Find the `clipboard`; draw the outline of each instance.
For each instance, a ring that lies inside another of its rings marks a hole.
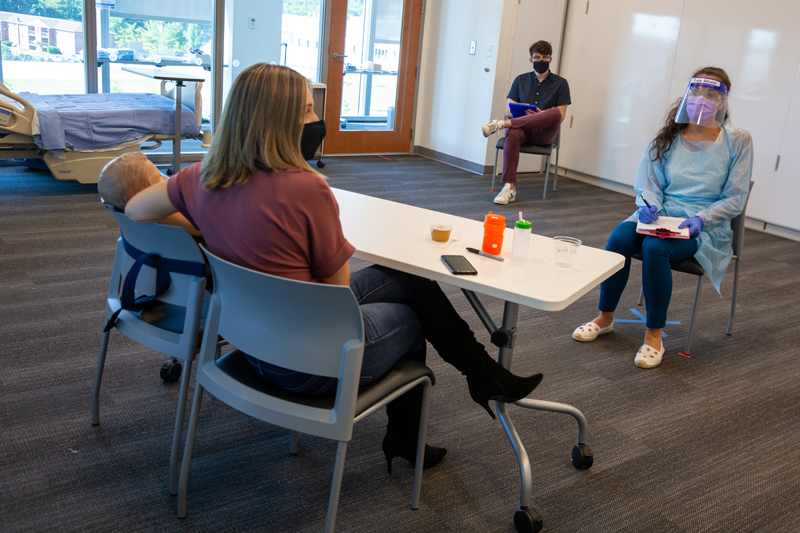
[[[682,228],[678,226],[686,219],[675,217],[669,217],[661,216],[655,223],[647,224],[640,222],[637,223],[637,233],[649,235],[658,237],[662,239],[669,238],[690,239],[690,232],[688,227]]]
[[[538,110],[537,106],[533,105],[516,103],[510,103],[509,106],[512,116],[512,118],[519,118],[526,115],[525,110],[527,109],[534,110]]]

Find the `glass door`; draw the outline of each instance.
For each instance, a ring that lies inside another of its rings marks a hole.
[[[328,61],[328,93],[326,153],[373,153],[406,152],[410,149],[411,127],[422,0],[331,0],[331,34]]]

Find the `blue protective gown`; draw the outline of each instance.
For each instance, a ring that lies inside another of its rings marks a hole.
[[[681,134],[673,141],[672,145],[662,158],[654,162],[650,158],[650,145],[646,151],[638,169],[634,186],[636,192],[645,197],[651,205],[657,205],[659,216],[689,218],[697,215],[702,218],[704,225],[698,237],[698,248],[694,257],[704,269],[715,289],[719,292],[722,279],[733,255],[731,240],[731,220],[741,213],[745,205],[751,179],[753,150],[751,137],[748,132],[725,122],[721,128],[720,134],[715,142],[685,140]],[[626,220],[638,221],[638,210]],[[644,202],[637,195],[636,204],[644,208]]]

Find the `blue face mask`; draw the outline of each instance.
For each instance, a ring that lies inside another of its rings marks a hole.
[[[687,102],[686,111],[690,119],[695,123],[699,123],[707,121],[710,119],[714,118],[714,115],[716,107],[716,102],[699,96],[694,97],[689,97]]]

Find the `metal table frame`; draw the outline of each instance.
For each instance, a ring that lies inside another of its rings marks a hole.
[[[542,516],[532,506],[532,472],[527,452],[506,409],[506,402],[496,401],[495,406],[505,432],[516,455],[520,472],[520,509],[515,516],[515,527],[522,533],[540,531],[542,526]],[[511,370],[519,304],[505,301],[501,328],[497,327],[473,290],[461,290],[492,337],[492,342],[499,346],[498,361],[505,369]],[[514,404],[525,408],[571,415],[578,422],[577,443],[573,449],[573,464],[577,469],[590,469],[593,459],[591,449],[587,446],[588,434],[588,423],[582,412],[574,406],[566,404],[541,400],[521,399]],[[588,458],[575,465],[575,459],[583,457]],[[528,529],[529,522],[533,529]]]

